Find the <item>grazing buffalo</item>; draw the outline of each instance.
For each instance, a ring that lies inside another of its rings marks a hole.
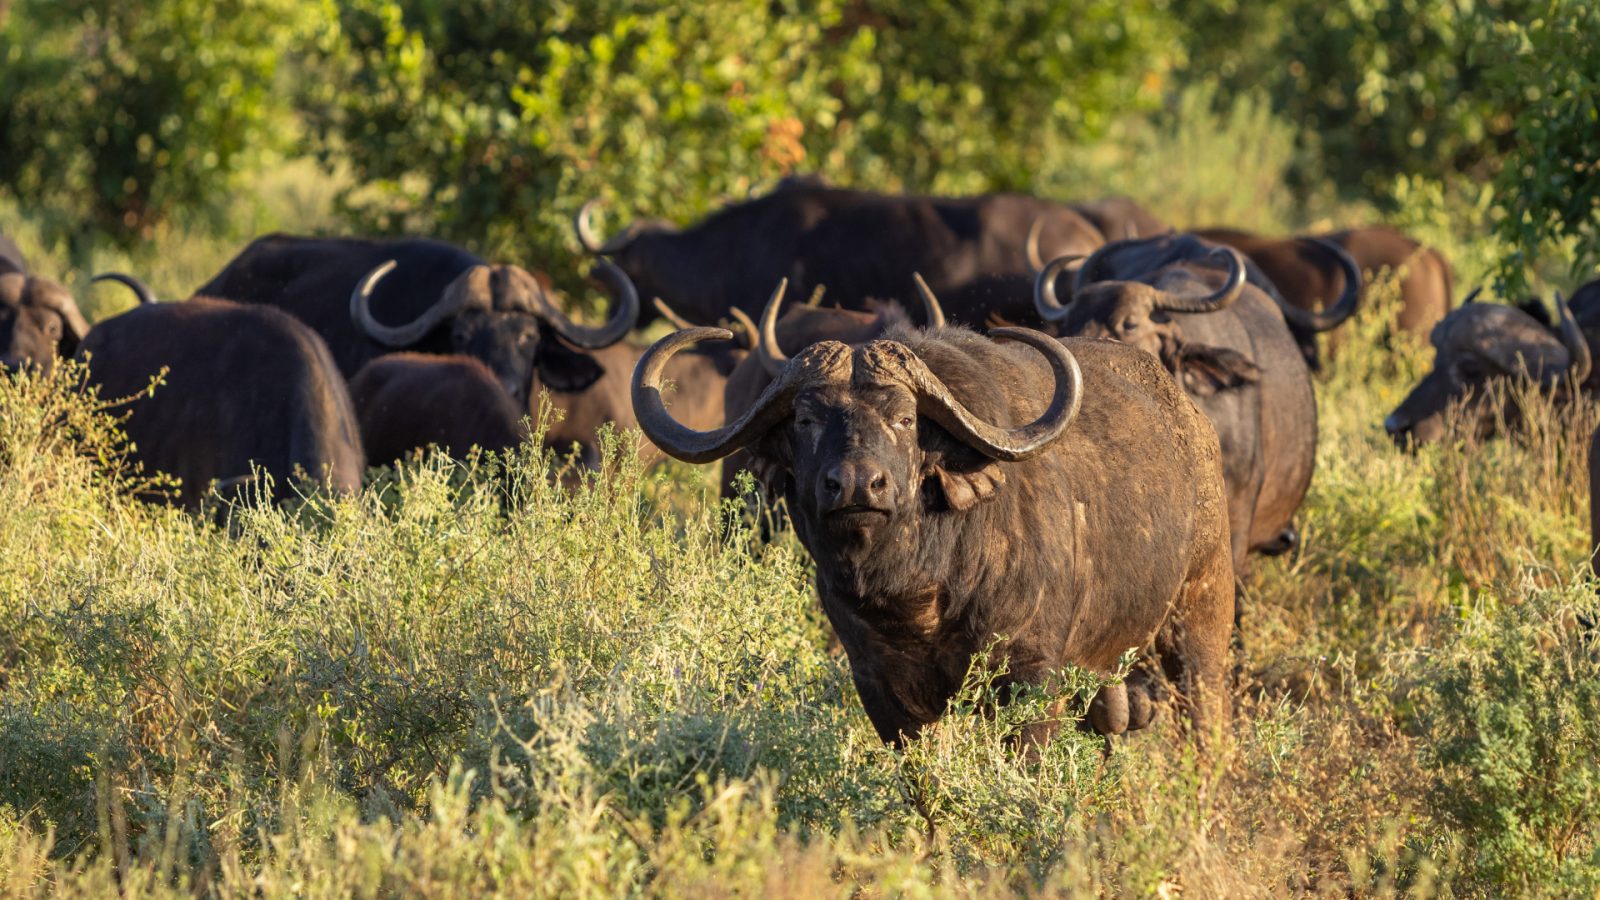
[[[1123,196],[1109,196],[1093,201],[1068,204],[1070,208],[1086,219],[1109,241],[1128,238],[1151,237],[1171,232],[1171,227],[1130,198]]]
[[[280,308],[309,325],[326,341],[346,378],[376,357],[397,350],[473,356],[487,365],[511,396],[525,403],[534,378],[574,391],[598,378],[598,368],[585,352],[611,346],[627,335],[638,315],[638,297],[622,271],[602,261],[597,273],[607,284],[615,301],[610,321],[595,329],[570,322],[533,274],[516,265],[490,266],[477,256],[443,242],[413,239],[383,241],[346,238],[305,238],[273,234],[256,240],[197,292],[201,295]]]
[[[1385,226],[1371,226],[1334,232],[1322,236],[1341,247],[1357,262],[1369,284],[1377,281],[1384,270],[1400,275],[1401,307],[1396,324],[1398,328],[1420,336],[1425,335],[1450,312],[1453,301],[1453,276],[1451,267],[1443,255],[1396,230]]]
[[[1553,330],[1541,310],[1537,318],[1524,308],[1468,300],[1433,327],[1430,338],[1436,353],[1433,368],[1383,422],[1392,439],[1403,447],[1438,441],[1446,434],[1446,413],[1452,405],[1460,405],[1464,423],[1481,439],[1494,435],[1502,415],[1513,426],[1519,415],[1514,396],[1507,396],[1504,408],[1490,401],[1494,386],[1522,376],[1534,380],[1543,389],[1561,396],[1567,385],[1583,385],[1591,373],[1591,349],[1574,315],[1580,312],[1578,305],[1565,303],[1557,296],[1559,323]],[[1594,318],[1600,307],[1600,289],[1580,291],[1585,318]]]
[[[47,374],[53,370],[55,358],[71,356],[90,328],[70,293],[56,281],[28,274],[26,263],[14,243],[0,236],[0,372],[14,372],[28,367]]]
[[[472,447],[499,452],[516,446],[526,437],[525,408],[517,403],[483,363],[471,357],[404,352],[384,355],[365,365],[350,382],[350,393],[358,415],[361,437],[369,465],[385,465],[427,446],[437,446],[454,458],[464,458]]]
[[[1031,270],[1023,247],[1037,219],[1041,245],[1051,254],[1087,253],[1104,242],[1096,228],[1066,206],[1023,195],[999,194],[957,199],[888,195],[836,188],[806,181],[725,208],[686,230],[658,220],[638,221],[604,240],[589,221],[595,203],[586,204],[574,221],[580,241],[590,252],[611,257],[633,278],[644,296],[659,296],[694,323],[713,323],[737,307],[753,317],[758,300],[783,278],[800,297],[825,287],[830,304],[861,310],[870,298],[910,305],[912,273],[920,272],[944,301],[951,321],[980,326],[994,313],[1015,321],[1031,320]]]
[[[1233,229],[1216,228],[1196,230],[1199,237],[1239,249],[1264,271],[1288,302],[1304,310],[1317,311],[1334,307],[1345,288],[1344,261],[1329,252],[1328,244],[1336,245],[1362,270],[1364,283],[1370,286],[1386,270],[1401,274],[1401,306],[1395,327],[1420,335],[1425,333],[1448,312],[1452,299],[1452,277],[1449,265],[1439,253],[1390,228],[1372,227],[1309,237],[1271,238]]]
[[[575,461],[583,468],[597,468],[602,458],[597,434],[606,425],[623,434],[638,426],[629,394],[629,379],[645,349],[631,344],[620,344],[594,352],[593,358],[604,373],[590,386],[576,393],[536,383],[530,412],[535,423],[548,416],[543,444],[563,455],[575,451]],[[676,414],[697,427],[711,427],[723,421],[723,398],[727,377],[745,357],[744,351],[731,351],[726,348],[708,348],[703,351],[685,353],[674,359],[665,376],[676,388],[670,401]],[[624,435],[624,439],[634,442],[626,448],[638,453],[647,465],[661,459],[653,445]]]
[[[814,559],[821,602],[849,658],[860,698],[881,739],[899,744],[939,718],[962,683],[974,655],[993,645],[1010,682],[1042,682],[1068,663],[1107,672],[1129,647],[1155,651],[1200,730],[1224,722],[1233,583],[1216,434],[1151,357],[1111,342],[1057,340],[1027,329],[997,329],[987,338],[958,327],[919,331],[897,327],[861,347],[825,340],[796,354],[744,415],[714,432],[690,429],[671,418],[658,393],[663,371],[675,353],[695,342],[728,337],[727,330],[700,328],[668,335],[646,353],[634,375],[633,399],[642,429],[666,454],[694,463],[713,462],[744,446],[758,457],[787,502],[797,533]],[[1098,697],[1090,718],[1103,733],[1149,724],[1149,692],[1117,686]],[[1039,722],[1024,739],[1047,740],[1053,725]]]
[[[79,346],[77,354],[88,362],[88,382],[105,399],[130,398],[122,426],[136,461],[146,473],[163,472],[179,480],[178,503],[191,509],[199,505],[212,481],[233,484],[251,479],[258,469],[271,476],[274,498],[292,497],[295,478],[303,477],[337,491],[358,491],[364,465],[358,425],[345,384],[324,342],[310,328],[280,310],[197,296],[183,303],[143,305],[96,325]],[[164,369],[163,383],[152,392],[139,396]]]
[[[1252,551],[1270,554],[1286,552],[1298,540],[1291,522],[1310,484],[1317,440],[1317,412],[1308,367],[1285,322],[1281,306],[1248,279],[1247,265],[1238,252],[1185,235],[1111,244],[1085,261],[1076,275],[1071,302],[1063,306],[1056,298],[1056,278],[1071,259],[1056,259],[1039,274],[1036,297],[1040,313],[1060,334],[1114,339],[1138,347],[1157,359],[1210,420],[1219,438],[1227,487],[1233,561],[1241,575],[1247,570],[1246,555]],[[1334,317],[1341,321],[1354,310],[1360,277],[1355,272]]]

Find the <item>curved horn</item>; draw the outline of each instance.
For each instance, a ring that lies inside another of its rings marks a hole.
[[[1034,292],[1034,303],[1036,311],[1044,321],[1053,324],[1063,321],[1068,316],[1068,307],[1060,302],[1057,295],[1056,282],[1061,272],[1073,262],[1083,258],[1079,255],[1070,255],[1056,258],[1040,269],[1035,279]]]
[[[1026,328],[998,328],[987,333],[991,339],[1016,341],[1030,345],[1046,357],[1054,374],[1054,389],[1048,408],[1034,422],[1013,428],[996,426],[979,419],[951,394],[947,386],[918,358],[895,342],[875,342],[867,347],[900,348],[897,356],[903,363],[918,398],[919,410],[965,443],[992,459],[1010,462],[1026,460],[1041,453],[1063,434],[1078,413],[1082,397],[1082,374],[1076,359],[1062,343],[1044,333]]]
[[[635,325],[641,309],[637,290],[625,272],[608,260],[600,258],[588,276],[605,284],[613,301],[614,311],[605,324],[597,327],[581,326],[574,323],[540,290],[538,294],[541,315],[560,338],[580,349],[589,350],[603,349],[620,341]]]
[[[1043,215],[1039,215],[1033,219],[1025,241],[1025,256],[1032,271],[1038,274],[1045,266],[1045,262],[1042,257],[1039,244],[1043,226]]]
[[[154,304],[159,302],[151,289],[140,279],[123,273],[115,272],[100,273],[92,278],[90,284],[105,281],[109,281],[125,285],[135,294],[140,304],[145,305]]]
[[[1287,303],[1280,304],[1280,308],[1289,323],[1303,329],[1318,332],[1328,331],[1344,323],[1358,308],[1362,285],[1360,268],[1343,248],[1329,240],[1321,238],[1304,238],[1331,255],[1342,270],[1345,278],[1345,289],[1338,301],[1330,308],[1316,312],[1305,310]]]
[[[1554,297],[1560,318],[1559,332],[1562,344],[1569,352],[1570,363],[1565,375],[1570,376],[1574,384],[1582,384],[1589,376],[1592,364],[1591,353],[1586,339],[1573,316],[1569,305],[1562,297],[1558,291]]]
[[[1237,250],[1229,247],[1216,247],[1208,256],[1223,256],[1227,261],[1229,268],[1227,277],[1222,287],[1210,294],[1202,297],[1187,297],[1164,291],[1157,291],[1156,307],[1165,311],[1188,313],[1204,313],[1218,311],[1226,308],[1238,299],[1243,289],[1246,273],[1243,259]]]
[[[775,331],[775,324],[787,285],[787,279],[782,279],[763,310],[757,335],[758,339],[755,346],[755,353],[764,369],[773,377],[781,375],[788,362],[788,358],[780,348]]]
[[[737,307],[732,307],[729,311],[730,316],[738,326],[738,331],[735,336],[735,341],[742,344],[745,350],[752,350],[757,346],[759,332],[757,326],[743,310]]]
[[[574,216],[573,223],[576,236],[582,248],[591,254],[599,254],[605,251],[605,242],[595,229],[592,219],[593,210],[601,203],[597,197],[585,202]]]
[[[924,327],[928,329],[945,328],[946,320],[939,302],[936,296],[919,273],[914,273],[913,277],[923,304],[926,322]]]
[[[1484,289],[1482,285],[1478,285],[1461,301],[1461,305],[1467,305],[1476,302],[1477,297]]]
[[[659,296],[652,299],[653,306],[659,315],[670,323],[678,330],[686,329],[694,326],[676,312],[663,300]]]
[[[710,462],[719,459],[757,439],[789,415],[794,395],[824,367],[848,360],[849,349],[838,342],[824,342],[811,347],[771,382],[753,406],[735,423],[710,431],[698,431],[678,423],[666,409],[660,393],[660,385],[665,367],[671,357],[685,347],[701,341],[731,339],[732,333],[724,329],[700,327],[678,332],[664,337],[646,352],[635,368],[631,389],[632,402],[638,425],[646,436],[667,455],[693,463]]]
[[[448,292],[415,319],[403,325],[391,326],[378,322],[373,315],[370,306],[372,293],[378,283],[397,266],[396,260],[389,260],[370,271],[357,285],[351,294],[350,313],[353,321],[371,339],[388,347],[397,348],[412,346],[445,319],[459,311],[465,301],[464,292],[456,292],[453,300]]]

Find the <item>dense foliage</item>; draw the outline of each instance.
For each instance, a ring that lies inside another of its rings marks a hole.
[[[88,239],[102,233],[125,245],[151,237],[155,226],[178,213],[215,211],[218,197],[280,141],[294,108],[279,78],[285,55],[317,29],[317,5],[291,0],[167,0],[130,4],[75,0],[21,0],[0,22],[0,165],[4,188],[31,209],[50,210],[58,228]]]

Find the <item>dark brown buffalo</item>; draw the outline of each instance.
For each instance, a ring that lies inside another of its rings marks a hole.
[[[745,330],[751,334],[752,353],[730,374],[725,389],[724,416],[737,419],[755,404],[771,381],[781,374],[791,356],[814,344],[831,340],[855,347],[878,338],[893,327],[911,327],[910,319],[897,303],[872,303],[870,310],[852,310],[806,305],[792,306],[782,317],[778,316],[788,286],[782,281],[763,310],[759,326],[744,320]],[[736,450],[723,460],[721,476],[721,496],[726,500],[737,496],[737,474],[752,465],[753,459],[744,449]],[[921,286],[923,320],[938,328],[946,324],[941,305],[923,282]]]
[[[1307,237],[1271,238],[1233,229],[1211,228],[1193,231],[1195,235],[1214,244],[1230,246],[1244,253],[1252,265],[1258,268],[1277,291],[1277,296],[1295,310],[1315,314],[1335,308],[1348,292],[1347,272],[1359,269],[1352,257],[1335,244],[1323,238]],[[1318,330],[1291,318],[1291,328],[1313,370],[1319,369],[1320,357],[1316,338]],[[1329,352],[1333,351],[1337,342],[1335,334],[1329,338]],[[1363,282],[1357,279],[1357,291]]]
[[[532,273],[516,265],[490,265],[459,247],[431,240],[375,240],[272,235],[257,239],[196,293],[202,295],[280,308],[312,327],[328,344],[342,373],[349,377],[374,358],[396,350],[471,356],[486,364],[511,396],[526,402],[533,378],[574,391],[597,380],[602,372],[586,352],[617,344],[633,326],[638,314],[638,296],[622,272],[604,261],[596,270],[615,300],[611,320],[596,329],[573,324]]]
[[[632,277],[644,296],[659,296],[691,322],[713,324],[737,307],[753,317],[758,303],[780,279],[789,279],[791,292],[803,297],[825,287],[829,304],[864,310],[869,299],[913,303],[912,274],[919,271],[945,303],[946,314],[955,322],[981,326],[993,313],[1018,322],[1032,319],[1031,270],[1023,247],[1037,219],[1042,247],[1049,253],[1087,253],[1104,242],[1097,230],[1065,205],[1014,193],[948,198],[875,194],[803,181],[723,209],[685,230],[659,220],[638,220],[606,240],[596,232],[589,218],[595,204],[587,204],[575,220],[580,242],[593,253],[609,256]]]
[[[1443,255],[1396,230],[1385,226],[1370,226],[1333,232],[1322,236],[1342,247],[1360,266],[1369,285],[1378,281],[1384,271],[1400,274],[1401,307],[1396,324],[1398,328],[1423,337],[1448,314],[1453,304],[1453,275],[1451,267]]]
[[[1113,195],[1093,201],[1068,204],[1070,208],[1085,218],[1109,241],[1131,238],[1158,236],[1173,231],[1170,226],[1130,198]]]
[[[997,329],[987,338],[956,327],[922,332],[899,327],[856,349],[832,340],[814,344],[791,359],[755,405],[732,423],[709,433],[684,427],[663,408],[658,386],[672,354],[698,341],[728,337],[728,331],[700,328],[668,335],[647,353],[634,375],[633,399],[642,429],[665,453],[694,463],[712,462],[743,446],[756,455],[787,502],[798,535],[816,561],[817,592],[849,658],[858,694],[882,739],[903,742],[940,717],[965,677],[974,654],[996,642],[1010,682],[1042,682],[1068,663],[1107,672],[1127,648],[1145,648],[1159,657],[1200,729],[1224,723],[1233,580],[1217,442],[1210,426],[1151,357],[1111,342],[1057,340],[1027,329]],[[1149,724],[1148,692],[1120,687],[1103,692],[1090,716],[1101,731],[1116,732]],[[1053,726],[1040,722],[1026,738],[1046,740]]]
[[[199,297],[180,303],[143,305],[96,325],[78,347],[78,356],[88,364],[88,382],[105,399],[136,397],[165,369],[162,385],[128,403],[122,427],[133,449],[133,459],[148,473],[162,472],[179,479],[178,496],[169,498],[190,509],[201,503],[211,482],[235,483],[251,480],[258,470],[271,478],[271,495],[278,500],[293,496],[299,477],[336,491],[359,490],[364,461],[358,426],[345,383],[323,341],[308,327],[279,310]]]
[[[1504,415],[1513,425],[1518,415],[1514,396],[1506,396],[1507,406],[1499,409],[1490,400],[1494,386],[1522,377],[1532,378],[1544,390],[1562,396],[1569,385],[1585,385],[1591,374],[1591,347],[1578,321],[1600,321],[1600,281],[1581,288],[1570,305],[1557,298],[1559,325],[1552,329],[1543,310],[1516,307],[1468,301],[1441,320],[1429,335],[1436,352],[1433,368],[1383,422],[1389,434],[1401,447],[1434,442],[1445,436],[1448,409],[1458,404],[1463,423],[1480,438],[1494,435],[1499,425],[1498,415]]]
[[[1386,272],[1400,273],[1401,307],[1396,320],[1396,327],[1422,336],[1447,313],[1452,302],[1452,273],[1441,254],[1388,227],[1369,227],[1307,237],[1271,238],[1233,229],[1213,228],[1193,232],[1205,239],[1235,247],[1255,261],[1279,289],[1285,299],[1301,309],[1315,311],[1331,308],[1341,295],[1345,282],[1341,262],[1331,257],[1323,241],[1339,246],[1361,269],[1365,285],[1371,286]]]
[[[0,373],[32,368],[47,374],[53,370],[55,358],[71,356],[90,328],[71,295],[61,284],[49,279],[30,275],[24,258],[13,242],[0,235]]]
[[[559,420],[549,422],[543,443],[563,455],[575,452],[575,462],[586,468],[596,468],[602,458],[597,434],[607,424],[622,437],[624,449],[638,453],[647,465],[660,459],[660,452],[637,432],[637,422],[629,394],[629,378],[645,349],[626,343],[595,352],[595,358],[605,371],[601,379],[583,392],[537,391],[532,402],[532,419],[537,423],[545,414]],[[730,355],[724,348],[702,353],[686,353],[674,359],[665,376],[672,386],[668,402],[678,416],[701,427],[712,427],[723,422],[723,394],[729,372],[726,368]]]
[[[1228,496],[1233,562],[1241,575],[1247,570],[1246,555],[1252,551],[1273,554],[1289,550],[1297,540],[1291,522],[1310,484],[1317,440],[1317,412],[1308,366],[1284,320],[1281,305],[1248,280],[1247,264],[1237,251],[1185,235],[1113,243],[1086,260],[1076,274],[1071,302],[1064,306],[1056,300],[1056,277],[1072,259],[1057,259],[1037,278],[1039,313],[1062,334],[1113,339],[1136,346],[1157,359],[1209,419],[1219,437]],[[1352,314],[1360,283],[1356,280],[1336,308],[1318,323],[1335,324]]]
[[[500,452],[516,446],[526,437],[525,408],[518,405],[486,366],[472,357],[404,352],[384,355],[363,366],[350,383],[350,393],[358,415],[362,440],[369,465],[383,465],[433,445],[455,458],[464,458],[473,447]]]

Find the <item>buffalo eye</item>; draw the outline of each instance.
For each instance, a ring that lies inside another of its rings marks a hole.
[[[895,423],[897,428],[902,429],[907,429],[913,426],[916,423],[914,417],[907,415],[899,418]]]
[[[800,428],[807,428],[814,424],[814,420],[808,416],[798,416],[794,422],[795,427]]]
[[[1455,363],[1455,372],[1457,379],[1463,381],[1481,381],[1489,374],[1485,368],[1479,361],[1468,359]]]
[[[1122,321],[1121,328],[1124,331],[1130,331],[1137,330],[1139,323],[1138,317],[1129,316]]]
[[[45,329],[48,335],[53,338],[60,336],[62,329],[61,322],[53,317],[46,321]]]

